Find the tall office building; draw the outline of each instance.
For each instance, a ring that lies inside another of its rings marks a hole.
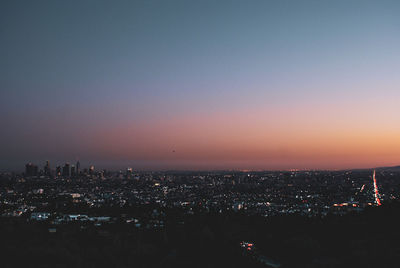
[[[49,159],[48,161],[47,159],[46,164],[44,167],[44,175],[49,176],[50,176],[51,171],[50,166]]]
[[[61,166],[57,166],[56,169],[56,176],[61,176]]]
[[[27,163],[25,166],[25,175],[27,176],[31,176],[32,168],[32,163]]]
[[[78,174],[79,176],[80,172],[80,163],[81,162],[77,161],[76,166],[76,174]]]
[[[92,164],[89,169],[89,173],[90,175],[94,175],[95,169],[95,168]]]
[[[71,176],[75,176],[76,174],[76,169],[74,165],[71,165],[71,167],[70,172]]]
[[[37,176],[38,174],[38,167],[35,165],[31,163],[27,163],[29,164],[26,164],[25,169],[25,175],[28,176]]]
[[[66,163],[63,168],[62,175],[66,177],[70,176],[70,164],[68,163]]]

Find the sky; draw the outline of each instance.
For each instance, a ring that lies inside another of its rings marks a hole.
[[[25,163],[32,162],[42,166],[47,158],[54,164],[79,160],[83,166],[91,164],[106,168],[123,168],[129,166],[139,170],[204,169],[333,169],[364,168],[400,164],[400,1],[317,0],[313,1],[282,0],[246,1],[177,1],[173,0],[113,1],[90,0],[70,1],[34,1],[2,0],[0,6],[0,170],[16,170],[24,168]]]

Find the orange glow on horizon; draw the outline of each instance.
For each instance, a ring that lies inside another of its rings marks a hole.
[[[127,123],[123,122],[111,128],[104,128],[93,140],[93,151],[100,155],[106,155],[116,160],[122,159],[165,162],[173,164],[186,163],[190,169],[201,163],[201,167],[211,164],[218,168],[265,169],[315,168],[320,169],[359,168],[399,164],[400,154],[400,125],[391,123],[394,119],[381,119],[384,115],[378,116],[372,111],[363,114],[359,112],[347,115],[347,107],[342,105],[344,111],[332,111],[331,107],[295,107],[288,110],[273,108],[259,108],[189,115],[172,118],[155,118],[149,121]]]

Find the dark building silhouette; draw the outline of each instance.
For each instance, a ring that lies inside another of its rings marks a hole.
[[[76,174],[76,167],[73,165],[71,165],[70,174],[71,176],[75,176]]]
[[[61,166],[57,166],[56,169],[56,176],[61,176]]]
[[[38,167],[35,165],[31,163],[27,163],[29,164],[26,164],[25,169],[25,175],[28,176],[37,176],[38,174]]]
[[[70,164],[68,163],[66,163],[63,168],[62,175],[66,177],[70,176]]]
[[[79,176],[80,172],[80,163],[81,162],[77,161],[76,166],[76,174],[78,174]]]
[[[47,159],[46,164],[44,167],[44,173],[46,176],[50,176],[51,171],[50,166],[49,159],[48,161]]]

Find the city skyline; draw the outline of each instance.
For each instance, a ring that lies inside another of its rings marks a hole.
[[[400,165],[390,166],[379,166],[360,168],[329,169],[306,169],[240,169],[239,168],[233,169],[214,169],[210,168],[208,169],[204,168],[196,169],[156,169],[134,168],[136,166],[127,164],[125,165],[121,164],[108,166],[106,165],[99,165],[91,161],[85,163],[82,167],[79,159],[75,162],[67,161],[57,161],[53,162],[49,160],[38,162],[29,161],[15,170],[5,170],[3,171],[21,173],[30,176],[47,176],[51,175],[55,177],[60,176],[70,176],[77,175],[81,173],[87,173],[91,170],[98,173],[107,172],[175,172],[252,172],[303,172],[312,171],[310,172],[319,171],[351,171],[364,170],[387,169],[396,169],[400,168]],[[68,173],[64,174],[64,168],[68,169]]]
[[[345,169],[400,165],[399,85],[400,53],[400,4],[396,1],[355,1],[251,1],[247,3],[236,1],[122,1],[117,4],[106,1],[45,1],[40,5],[27,1],[3,1],[0,10],[0,58],[0,107],[2,132],[0,142],[0,170],[21,170],[30,161],[42,167],[47,159],[55,163],[76,162],[77,158],[83,163],[111,169],[131,167],[138,170],[238,170]]]

